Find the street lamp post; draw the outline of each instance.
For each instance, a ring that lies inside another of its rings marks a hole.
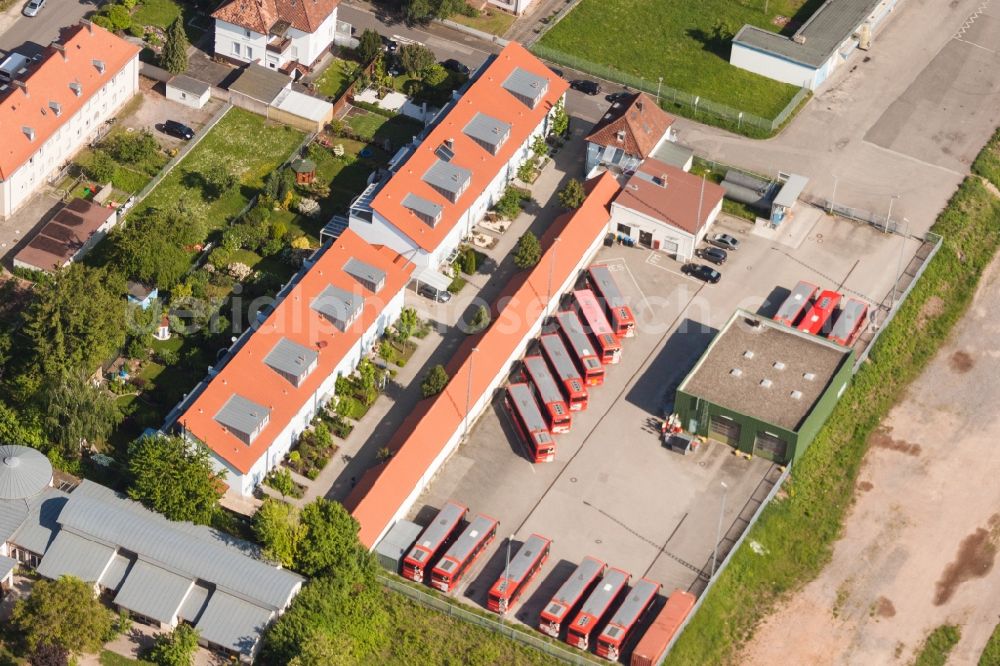
[[[510,584],[509,579],[509,569],[510,563],[511,545],[514,538],[512,533],[507,540],[505,565],[504,574],[504,578],[505,592],[509,589]],[[503,618],[503,614],[507,609],[506,604],[501,609],[501,619]]]
[[[834,183],[833,192],[829,204],[829,208],[828,213],[832,213],[835,206],[835,202],[838,183],[838,177],[834,175]]]
[[[546,299],[544,310],[545,317],[547,318],[551,301],[552,289],[552,284],[553,270],[556,259],[558,245],[560,238],[556,237],[553,242],[551,249],[552,251],[549,264]]]
[[[471,385],[473,373],[475,353],[479,351],[477,347],[473,347],[470,353],[469,360],[469,370],[467,378],[467,386],[463,438],[467,438],[468,434],[469,420],[469,414],[471,399]]]
[[[890,200],[886,222],[884,229],[884,233],[888,233],[889,226],[891,221],[891,215],[894,201],[900,198],[900,195],[896,194],[890,197]]]
[[[904,230],[901,240],[900,250],[897,262],[897,270],[895,280],[893,284],[891,304],[894,306],[896,302],[897,290],[898,285],[901,278],[902,268],[902,262],[906,240],[909,236],[908,231],[908,221],[905,217],[903,218]]]
[[[721,486],[723,491],[718,520],[715,544],[713,551],[710,581],[714,578],[717,563],[718,547],[719,542],[721,539],[721,532],[723,521],[728,487],[725,482],[721,482]]]

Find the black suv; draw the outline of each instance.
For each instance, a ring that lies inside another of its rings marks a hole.
[[[440,64],[447,70],[467,76],[470,74],[470,68],[456,59],[447,59]]]
[[[725,263],[728,257],[727,251],[717,247],[707,247],[700,250],[696,253],[698,257],[717,265],[721,265]]]
[[[588,95],[594,96],[600,94],[601,90],[600,85],[596,82],[588,80],[575,80],[570,82],[570,87]]]
[[[177,121],[171,120],[167,120],[163,126],[164,133],[181,139],[188,140],[192,139],[194,136],[194,131],[189,127]]]
[[[702,281],[713,284],[718,283],[721,278],[721,273],[714,269],[706,265],[693,263],[687,263],[682,268],[682,272],[686,275],[690,276]]]

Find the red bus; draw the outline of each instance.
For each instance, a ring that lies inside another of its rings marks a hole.
[[[539,630],[555,639],[559,637],[562,624],[578,606],[582,600],[594,587],[606,568],[605,563],[592,557],[588,556],[578,566],[570,578],[566,580],[540,614],[539,623]]]
[[[800,281],[784,301],[773,318],[773,320],[790,327],[794,327],[802,313],[813,300],[819,292],[819,287],[806,281]]]
[[[633,588],[625,600],[598,636],[595,650],[597,655],[613,661],[617,661],[621,653],[622,646],[627,639],[631,631],[652,604],[661,588],[659,583],[643,578]]]
[[[581,324],[576,314],[571,311],[561,311],[556,314],[560,329],[567,345],[573,352],[579,369],[582,373],[585,384],[589,386],[603,385],[605,372],[604,368]]]
[[[841,294],[835,291],[827,290],[821,293],[812,307],[798,325],[798,330],[817,335],[821,335],[825,326],[829,321],[832,315],[841,298]]]
[[[595,345],[603,364],[614,364],[620,362],[621,356],[621,344],[613,332],[601,305],[591,290],[577,290],[573,292],[577,311],[586,331]]]
[[[456,586],[462,576],[494,538],[499,524],[497,520],[480,513],[472,521],[431,571],[431,585],[442,592],[448,593]]]
[[[488,609],[502,615],[509,611],[530,584],[532,580],[548,559],[552,541],[537,534],[532,534],[525,542],[510,561],[505,573],[500,576],[489,592],[487,605]]]
[[[588,392],[572,359],[561,338],[558,334],[548,334],[540,336],[540,346],[553,371],[558,378],[563,394],[569,405],[570,411],[579,411],[587,408],[588,398]]]
[[[543,406],[549,425],[549,429],[553,434],[570,432],[572,422],[572,416],[560,390],[545,361],[540,355],[525,356],[523,361],[527,374],[530,379]]]
[[[831,340],[846,347],[852,346],[857,339],[864,327],[868,311],[868,304],[858,299],[849,298],[839,314],[828,337]]]
[[[677,589],[669,597],[666,604],[654,620],[634,649],[630,661],[631,666],[653,666],[661,662],[664,654],[676,634],[695,604],[696,598],[693,594]]]
[[[425,570],[431,561],[440,551],[445,544],[454,534],[457,528],[468,512],[467,507],[449,500],[441,509],[430,524],[424,529],[417,542],[403,560],[402,575],[407,578],[416,582],[423,582]]]
[[[610,267],[606,265],[600,264],[591,267],[588,272],[588,281],[595,293],[603,302],[614,333],[619,337],[633,337],[635,333],[635,317],[629,306],[625,304],[625,299],[612,275]]]
[[[517,429],[528,450],[529,455],[534,462],[551,462],[554,458],[556,445],[529,385],[524,383],[516,383],[508,386],[506,402],[512,415]]]
[[[582,650],[588,650],[590,636],[596,631],[602,620],[622,595],[626,592],[630,576],[627,572],[611,567],[604,576],[599,584],[591,593],[579,613],[568,628],[566,642]]]

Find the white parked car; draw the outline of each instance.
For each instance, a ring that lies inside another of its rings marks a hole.
[[[37,15],[45,5],[45,0],[29,0],[23,11],[24,16],[33,17]]]

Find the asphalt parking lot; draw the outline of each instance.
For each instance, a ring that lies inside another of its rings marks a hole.
[[[713,442],[686,456],[662,449],[658,437],[659,421],[669,410],[674,390],[736,307],[772,313],[790,288],[801,278],[879,303],[891,289],[898,263],[909,261],[919,242],[806,210],[783,235],[755,233],[751,224],[730,217],[720,218],[714,230],[730,232],[741,240],[741,248],[729,255],[720,284],[705,285],[681,274],[679,263],[656,251],[618,246],[601,248],[596,261],[610,264],[637,317],[638,336],[623,340],[622,362],[608,367],[605,385],[591,389],[588,410],[575,413],[572,432],[557,436],[556,462],[536,465],[529,462],[516,436],[500,395],[474,425],[466,443],[454,454],[416,504],[410,518],[425,525],[446,499],[454,499],[501,521],[496,541],[457,588],[455,595],[482,608],[492,582],[505,570],[506,538],[512,534],[515,549],[534,531],[554,540],[550,561],[513,615],[532,626],[540,609],[582,558],[590,554],[633,574],[662,582],[665,594],[675,588],[700,590],[711,561],[725,482],[727,489],[722,531],[732,542],[780,472],[766,460],[736,457],[727,446]]]

